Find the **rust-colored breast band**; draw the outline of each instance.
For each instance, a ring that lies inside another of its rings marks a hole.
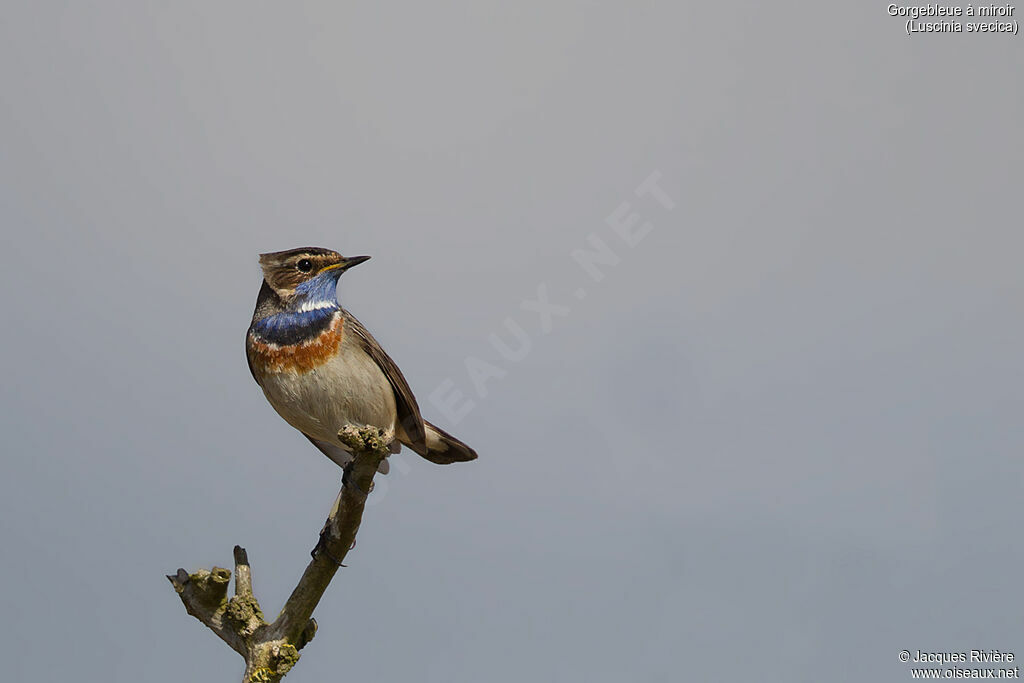
[[[256,337],[250,337],[250,342],[247,349],[250,361],[257,372],[263,374],[288,372],[300,374],[306,373],[324,364],[336,354],[344,336],[344,323],[342,315],[338,315],[329,328],[313,339],[298,344],[280,345],[265,342]]]

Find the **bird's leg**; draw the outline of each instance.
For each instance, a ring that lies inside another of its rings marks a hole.
[[[355,460],[353,459],[348,461],[343,468],[342,483],[342,487],[348,487],[350,486],[361,493],[362,493],[361,489],[355,483],[351,481],[351,475]]]
[[[352,459],[343,467],[342,484],[343,487],[347,486],[352,488],[364,496],[368,496],[374,489],[374,482],[370,481],[369,491],[364,491],[353,481],[351,481],[351,470],[356,460]]]
[[[378,428],[364,427],[360,428],[353,425],[347,425],[338,432],[339,439],[346,449],[353,453],[353,457],[343,466],[342,485],[328,518],[320,533],[317,544],[311,552],[311,556],[316,559],[321,550],[332,562],[341,567],[345,566],[331,552],[328,546],[328,537],[331,527],[331,521],[338,513],[347,489],[360,495],[365,500],[374,488],[371,474],[368,490],[364,491],[354,478],[354,469],[360,454],[376,454],[378,466],[386,455],[386,450],[394,437],[393,432],[387,432]]]
[[[338,492],[338,494],[327,519],[319,534],[318,542],[311,552],[311,557],[315,560],[321,550],[331,562],[340,567],[346,567],[330,551],[327,544],[331,520],[337,513],[341,502],[343,490]]]
[[[346,566],[333,556],[327,546],[326,537],[328,533],[330,524],[330,520],[336,512],[341,500],[342,492],[339,492],[338,496],[328,518],[320,532],[317,544],[311,552],[311,558],[316,559],[318,553],[322,551],[326,556],[330,560],[340,567]],[[356,460],[352,459],[343,467],[342,487],[349,487],[357,491],[365,496],[374,489],[374,482],[370,482],[369,492],[363,492],[361,488],[351,479],[351,472]],[[353,548],[355,544],[353,541]]]
[[[326,522],[319,535],[318,542],[310,554],[313,559],[315,560],[320,552],[321,552],[332,562],[339,567],[345,568],[347,566],[335,558],[328,548],[326,541],[326,536],[328,532],[328,524]]]

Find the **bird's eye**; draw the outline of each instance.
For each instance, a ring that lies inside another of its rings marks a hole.
[[[313,267],[312,262],[308,259],[301,259],[297,262],[296,266],[299,271],[307,273],[311,271]]]

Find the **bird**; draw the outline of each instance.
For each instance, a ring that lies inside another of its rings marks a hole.
[[[330,459],[344,469],[354,457],[336,435],[346,425],[377,427],[391,440],[391,453],[398,453],[404,445],[430,462],[444,464],[476,460],[477,451],[447,432],[423,419],[414,395],[400,369],[367,329],[339,303],[337,288],[340,277],[352,267],[371,259],[367,256],[343,257],[339,252],[319,247],[304,247],[259,255],[263,278],[246,338],[246,355],[250,371],[274,410]],[[385,475],[390,467],[384,458],[378,471]]]

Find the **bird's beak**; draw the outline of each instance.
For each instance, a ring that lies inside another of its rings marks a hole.
[[[353,257],[343,257],[341,261],[338,263],[327,266],[321,269],[320,273],[331,271],[336,271],[338,275],[352,267],[368,260],[372,257],[369,256],[357,256]]]

